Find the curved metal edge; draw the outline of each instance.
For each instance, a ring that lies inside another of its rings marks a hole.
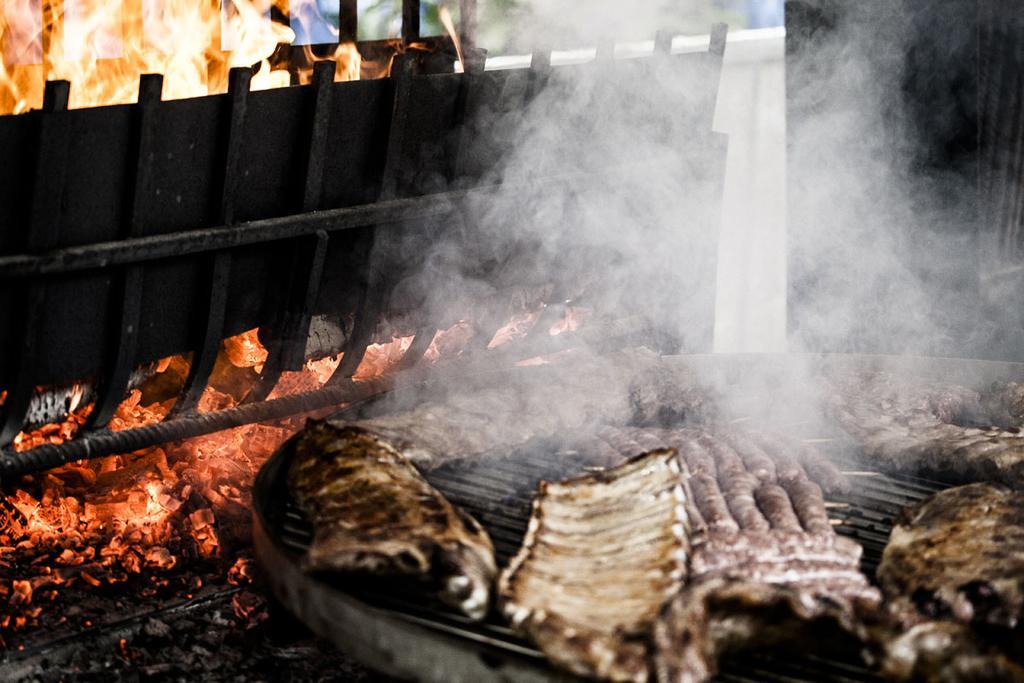
[[[316,634],[326,639],[357,661],[383,674],[412,680],[460,683],[506,682],[537,683],[549,681],[576,681],[580,679],[559,672],[542,660],[508,651],[470,638],[445,632],[437,625],[410,616],[373,607],[355,597],[304,573],[299,567],[294,555],[276,543],[269,532],[264,506],[271,498],[267,495],[290,459],[290,449],[286,443],[260,470],[253,488],[253,537],[255,553],[269,587],[278,601]]]
[[[799,378],[826,370],[847,370],[851,371],[878,370],[897,372],[907,372],[929,378],[961,384],[978,389],[991,382],[1024,377],[1024,362],[970,359],[964,358],[903,355],[810,353],[711,353],[707,354],[687,354],[662,357],[668,362],[679,363],[697,371],[706,371],[715,376],[734,377],[750,371],[783,373],[792,378]]]

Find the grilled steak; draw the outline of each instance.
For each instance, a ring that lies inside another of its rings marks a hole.
[[[836,390],[831,401],[831,411],[843,428],[859,441],[865,454],[885,469],[900,471],[926,471],[961,481],[998,481],[1014,486],[1024,485],[1024,434],[1017,428],[966,426],[952,423],[959,415],[969,416],[973,423],[986,414],[979,394],[963,387],[922,382],[885,373],[876,373],[868,376],[844,377],[835,382]]]
[[[497,572],[491,541],[479,524],[437,492],[390,442],[361,428],[335,426],[323,421],[311,424],[290,443],[295,455],[289,471],[289,484],[301,508],[309,515],[314,527],[313,540],[303,564],[308,571],[336,571],[408,576],[430,581],[443,601],[475,619],[483,618],[488,610],[493,580]]]
[[[609,471],[560,483],[541,483],[523,546],[500,576],[499,593],[503,611],[515,627],[532,639],[551,661],[579,675],[626,681],[644,681],[649,676],[645,638],[663,602],[680,588],[685,577],[689,548],[690,527],[687,509],[686,469],[674,450],[657,450]]]
[[[902,608],[901,613],[911,618],[944,619],[1010,629],[1019,628],[1024,617],[1024,492],[1012,492],[1000,486],[988,484],[971,484],[942,491],[904,512],[893,530],[878,570],[879,581],[888,598]]]

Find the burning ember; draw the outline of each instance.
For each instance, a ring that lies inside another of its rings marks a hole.
[[[69,618],[61,594],[68,589],[102,593],[114,590],[143,597],[162,597],[194,593],[206,579],[245,585],[253,574],[246,557],[250,534],[250,487],[256,471],[274,450],[301,426],[305,419],[296,418],[272,424],[257,424],[134,453],[78,462],[19,481],[0,502],[0,599],[8,604],[0,620],[0,644],[7,645],[13,633],[27,627],[53,625]],[[255,383],[267,355],[254,330],[226,340],[210,383],[200,402],[201,412],[235,406]],[[117,431],[158,421],[168,414],[175,398],[145,404],[143,396],[160,393],[162,385],[180,386],[189,371],[186,359],[177,356],[159,363],[156,374],[122,403],[109,428]],[[320,388],[342,360],[340,355],[308,363],[302,372],[287,373],[274,391],[277,396]],[[83,425],[93,406],[89,404],[75,408],[66,421],[17,436],[16,447],[21,450],[68,439]],[[356,375],[358,379],[378,377],[394,368],[412,342],[411,336],[370,347]],[[441,356],[443,332],[435,340],[433,359]],[[245,612],[250,611],[248,603],[235,606]]]
[[[76,627],[87,626],[106,609],[100,606],[93,615],[77,606],[93,596],[146,600],[191,596],[205,584],[247,585],[253,577],[248,557],[250,542],[250,490],[255,473],[282,442],[301,428],[305,418],[293,418],[269,424],[256,424],[131,453],[73,463],[7,484],[0,500],[0,600],[8,605],[0,615],[0,647],[7,647],[29,628],[49,628],[71,620]],[[255,385],[268,355],[255,329],[225,340],[209,383],[198,405],[201,413],[239,405]],[[108,428],[116,431],[158,422],[168,415],[189,372],[189,360],[178,355],[155,364],[153,375],[123,401]],[[343,359],[338,355],[307,362],[302,371],[283,373],[270,399],[323,388]],[[64,421],[17,435],[14,448],[21,451],[70,439],[85,423],[94,405],[79,405],[80,395]],[[354,377],[357,381],[376,378],[393,371],[413,344],[412,335],[369,347]],[[437,363],[459,357],[479,330],[468,320],[437,333],[424,356],[425,363]],[[541,309],[516,313],[494,338],[492,346],[526,335],[541,314]],[[262,612],[251,594],[232,601],[238,619],[258,621]],[[579,327],[582,312],[572,309],[547,332],[552,335]]]

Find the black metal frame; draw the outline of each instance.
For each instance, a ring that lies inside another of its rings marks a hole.
[[[384,276],[375,249],[397,234],[440,219],[461,221],[466,200],[501,196],[507,202],[512,188],[482,185],[488,165],[499,161],[468,132],[483,109],[492,113],[511,79],[525,78],[527,87],[503,106],[514,111],[538,93],[552,73],[549,52],[536,52],[531,69],[484,73],[481,54],[468,51],[465,73],[426,73],[411,53],[400,58],[390,80],[333,83],[333,62],[316,64],[312,85],[249,93],[249,69],[232,70],[228,94],[163,103],[160,76],[142,77],[138,104],[66,111],[68,84],[50,82],[43,111],[0,119],[0,148],[34,131],[41,143],[32,147],[12,143],[10,163],[24,165],[26,153],[35,156],[28,215],[21,205],[25,181],[0,186],[0,222],[29,225],[27,241],[18,242],[16,230],[0,234],[0,318],[24,311],[23,322],[0,334],[0,386],[8,387],[0,446],[6,447],[25,424],[25,414],[37,388],[93,378],[99,397],[85,434],[68,443],[21,453],[0,452],[0,478],[54,466],[73,460],[120,452],[256,421],[279,418],[366,397],[372,387],[350,380],[373,338],[393,278]],[[190,376],[172,417],[161,424],[113,434],[105,430],[137,366],[192,349]],[[261,383],[248,405],[214,413],[194,412],[224,337],[258,326],[270,353]],[[325,391],[264,402],[282,371],[301,367],[311,315],[327,312],[354,318],[343,362]],[[677,56],[712,66],[703,97],[702,134],[709,135],[726,28],[717,26],[708,53]],[[424,352],[442,321],[416,319],[416,339],[404,365],[411,367]],[[522,189],[541,193],[591,178],[597,170],[580,169],[579,175],[529,180]],[[443,177],[451,189],[439,192],[418,183],[421,176]],[[73,173],[83,167],[114,168],[93,185],[91,176]],[[419,148],[438,140],[448,141],[445,154],[424,155]]]

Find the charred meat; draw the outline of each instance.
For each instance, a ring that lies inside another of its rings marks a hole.
[[[1024,484],[1024,434],[1016,427],[983,426],[987,414],[981,395],[964,387],[917,380],[885,373],[876,373],[864,376],[842,377],[836,381],[830,410],[845,431],[859,441],[864,453],[882,468],[898,471],[924,471],[960,481],[998,481],[1013,486]],[[953,423],[961,416],[967,418],[964,425]]]
[[[715,579],[696,583],[674,597],[665,607],[654,628],[655,674],[659,683],[704,683],[717,672],[717,663],[723,656],[761,648],[805,648],[811,642],[819,652],[838,656],[857,651],[872,638],[870,620],[875,608],[873,603],[862,606],[853,601],[833,601],[784,584]]]
[[[988,484],[972,484],[942,491],[904,512],[893,530],[878,570],[878,578],[887,597],[900,607],[909,620],[940,619],[1003,629],[1019,629],[1024,615],[1024,492],[1014,492],[1000,486]]]
[[[624,351],[597,358],[586,357],[549,366],[519,369],[515,374],[477,386],[468,387],[441,399],[432,394],[424,400],[413,400],[406,408],[352,422],[385,437],[419,467],[429,469],[448,461],[522,444],[532,439],[562,437],[568,433],[593,431],[602,424],[638,420],[651,421],[668,411],[673,419],[702,415],[707,411],[705,395],[691,372],[678,363],[669,363],[649,351]]]
[[[450,503],[426,481],[393,445],[376,434],[354,427],[338,427],[325,422],[312,423],[289,444],[295,452],[289,473],[289,487],[313,524],[314,536],[303,565],[310,572],[353,572],[380,575],[402,575],[429,581],[437,590],[439,597],[447,604],[478,620],[488,612],[493,581],[497,572],[491,540],[476,521]]]
[[[882,641],[882,673],[888,680],[903,681],[923,681],[929,683],[1024,683],[1024,669],[991,645],[983,643],[968,627],[957,623],[941,621],[927,621],[900,632],[893,632],[892,637]]]
[[[644,681],[649,677],[646,638],[662,604],[683,585],[688,560],[690,524],[687,509],[686,468],[674,450],[657,450],[606,472],[560,483],[543,483],[538,494],[523,545],[499,580],[499,593],[503,611],[518,630],[531,638],[554,663],[579,675],[622,681]]]
[[[654,628],[654,659],[659,681],[688,682],[705,681],[716,672],[718,659],[725,654],[765,646],[802,645],[807,637],[828,634],[828,641],[855,653],[870,636],[867,622],[877,614],[881,596],[859,569],[861,546],[835,534],[828,520],[821,490],[792,460],[771,458],[756,438],[745,434],[730,434],[725,441],[703,434],[687,444],[688,461],[697,472],[691,479],[694,503],[706,528],[694,536],[687,586],[664,609]]]

